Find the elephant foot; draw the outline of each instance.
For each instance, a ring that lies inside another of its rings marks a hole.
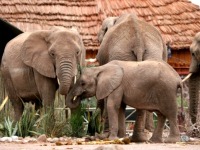
[[[95,134],[95,138],[102,140],[107,140],[107,139],[111,140],[120,139],[118,137],[113,135],[109,135],[109,132],[101,134]]]
[[[152,126],[145,126],[145,129],[149,131],[149,132],[153,132],[154,131],[154,127]]]
[[[113,140],[120,139],[116,136],[114,136],[110,135],[108,139],[111,140]]]
[[[174,143],[182,141],[181,140],[179,135],[175,136],[171,136],[164,140],[165,143]]]
[[[148,133],[144,132],[136,132],[138,133],[134,132],[131,138],[130,137],[131,142],[144,142],[148,141]]]
[[[97,138],[101,140],[107,139],[109,136],[109,132],[106,132],[101,134],[95,133],[95,138]]]
[[[151,137],[149,140],[150,143],[163,143],[163,141],[162,137],[158,138],[160,137]]]

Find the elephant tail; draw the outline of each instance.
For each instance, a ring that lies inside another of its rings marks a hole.
[[[183,83],[181,82],[179,82],[177,86],[177,92],[180,91],[181,101],[181,111],[180,116],[182,119],[183,121],[185,117],[184,111],[183,100]]]
[[[167,62],[168,59],[168,54],[167,54],[167,46],[165,45],[164,41],[163,41],[163,60]],[[162,38],[162,37],[161,37]],[[163,40],[163,39],[162,40]]]

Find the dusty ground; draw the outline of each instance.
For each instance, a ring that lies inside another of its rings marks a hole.
[[[136,143],[132,143],[128,145],[66,145],[56,146],[55,144],[49,143],[29,143],[25,144],[7,143],[0,143],[0,150],[95,150],[93,149],[102,150],[170,150],[200,150],[200,142],[196,142],[196,143],[189,144],[183,143],[173,144],[169,144],[161,143],[163,144],[158,144]]]

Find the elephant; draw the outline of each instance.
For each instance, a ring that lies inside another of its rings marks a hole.
[[[198,32],[194,37],[192,44],[190,46],[191,62],[189,70],[191,77],[190,75],[189,82],[189,94],[190,98],[189,107],[189,112],[191,119],[191,121],[193,124],[197,122],[197,118],[199,105],[199,93],[200,75],[200,70],[199,66],[200,62],[200,32]]]
[[[138,19],[135,14],[124,14],[118,17],[109,17],[104,20],[101,28],[98,34],[98,38],[101,44],[97,54],[96,58],[99,63],[99,65],[103,65],[113,60],[132,61],[142,61],[150,59],[167,61],[167,49],[165,44],[159,31],[155,27],[144,21]],[[148,112],[146,114],[146,122],[145,119],[145,111],[137,111],[139,115],[143,116],[144,118],[141,122],[135,121],[138,125],[139,129],[135,128],[134,137],[135,135],[135,141],[140,141],[142,142],[147,140],[147,136],[141,132],[145,128],[152,132],[153,128],[153,114]],[[103,101],[98,101],[97,107],[103,109]]]
[[[66,102],[70,108],[74,108],[78,106],[82,99],[94,96],[99,100],[106,98],[106,104],[108,113],[109,123],[109,139],[112,140],[118,138],[120,132],[123,137],[125,130],[125,104],[135,108],[139,110],[146,110],[153,111],[157,112],[158,118],[158,122],[156,127],[150,140],[152,142],[163,142],[162,135],[164,124],[167,117],[170,124],[170,132],[169,137],[164,141],[172,143],[180,141],[180,137],[179,132],[177,121],[177,103],[176,98],[178,89],[182,87],[182,80],[178,74],[170,65],[163,61],[148,60],[139,62],[127,61],[121,61],[115,60],[103,65],[98,67],[88,68],[85,69],[73,87],[69,92],[66,99]]]
[[[44,109],[49,108],[54,106],[55,93],[59,88],[59,93],[66,96],[68,92],[74,83],[73,81],[74,77],[78,74],[78,66],[83,65],[84,67],[85,54],[85,50],[82,39],[77,30],[73,29],[69,29],[62,27],[55,26],[47,30],[39,30],[31,32],[25,32],[19,35],[7,43],[2,57],[1,66],[1,70],[3,79],[8,96],[11,102],[14,109],[14,120],[17,121],[21,118],[24,108],[24,102],[31,102],[35,105],[35,109],[38,109],[44,106]]]

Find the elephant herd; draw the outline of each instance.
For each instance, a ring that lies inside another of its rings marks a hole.
[[[181,140],[180,138],[177,121],[177,107],[176,96],[178,88],[182,88],[182,80],[175,70],[167,63],[167,52],[166,45],[159,31],[153,26],[137,18],[136,14],[124,14],[117,17],[109,17],[104,20],[98,35],[100,46],[96,58],[99,63],[98,67],[87,68],[82,71],[79,70],[81,66],[85,66],[85,50],[83,42],[80,35],[76,29],[67,29],[63,27],[53,27],[48,30],[42,30],[22,33],[7,43],[2,57],[1,66],[2,75],[7,93],[14,109],[14,117],[15,121],[19,121],[24,109],[23,102],[31,102],[35,104],[35,108],[39,109],[43,106],[47,112],[54,104],[55,94],[57,90],[61,94],[66,96],[66,107],[75,108],[80,104],[82,99],[94,96],[97,98],[97,105],[101,110],[101,112],[107,112],[108,120],[105,121],[109,124],[109,128],[108,139],[114,139],[125,136],[125,111],[126,105],[133,107],[137,109],[137,116],[135,126],[132,137],[130,139],[134,142],[142,142],[146,141],[157,142],[163,142],[162,136],[165,120],[168,119],[170,124],[170,133],[168,137],[164,142],[168,142],[173,143]],[[197,113],[198,107],[200,74],[199,70],[200,58],[200,33],[197,33],[190,47],[192,60],[190,68],[191,75],[189,79],[190,107],[191,123],[197,122]],[[158,121],[157,125],[154,129],[152,111],[157,113],[158,117]],[[145,128],[150,131],[154,130],[152,137],[149,140],[144,132]],[[78,80],[74,81],[77,75],[79,76]]]

